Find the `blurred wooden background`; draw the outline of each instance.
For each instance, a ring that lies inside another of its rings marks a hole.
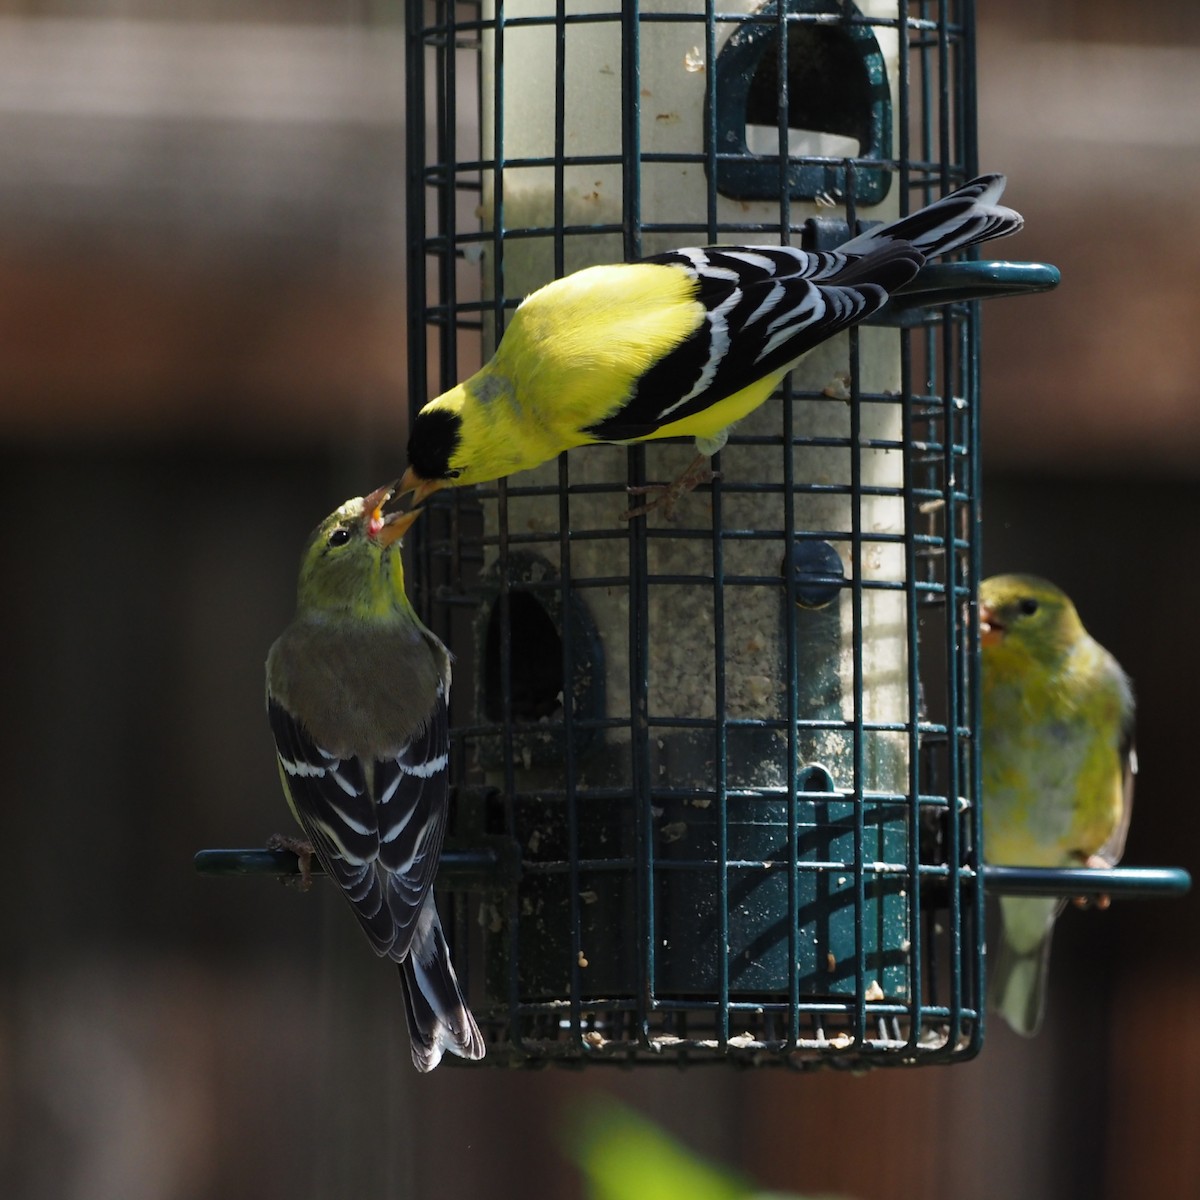
[[[262,708],[262,658],[290,613],[297,551],[310,526],[343,497],[398,469],[405,407],[403,83],[399,5],[193,1],[171,7],[24,2],[0,9],[0,482],[9,523],[1,604],[7,659],[0,709],[8,834],[0,922],[0,1179],[18,1200],[182,1200],[276,1196],[579,1196],[557,1142],[562,1110],[590,1089],[615,1091],[697,1147],[776,1189],[830,1191],[869,1200],[1192,1198],[1200,1171],[1200,1011],[1194,950],[1199,900],[1117,904],[1107,916],[1069,913],[1058,929],[1050,1017],[1039,1039],[1025,1043],[995,1024],[979,1061],[950,1069],[797,1077],[765,1072],[412,1073],[393,974],[365,954],[357,931],[323,888],[302,897],[266,882],[198,879],[190,865],[197,847],[255,843],[287,825]],[[1028,219],[1013,257],[1058,263],[1065,282],[1056,294],[987,307],[984,348],[986,567],[1042,571],[1077,597],[1087,624],[1135,676],[1141,707],[1139,802],[1126,861],[1200,869],[1200,821],[1189,774],[1200,579],[1190,555],[1199,525],[1200,361],[1200,9],[1181,0],[1140,8],[1116,1],[980,4],[981,165],[1010,174],[1008,198]]]

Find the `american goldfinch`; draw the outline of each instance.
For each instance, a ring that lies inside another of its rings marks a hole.
[[[1086,632],[1070,599],[1051,583],[1031,576],[1009,575],[987,579],[980,586],[982,726],[982,803],[985,859],[998,864],[1046,867],[1115,865],[1122,855],[1130,818],[1136,759],[1133,746],[1134,702],[1130,682],[1117,661]],[[1052,928],[1065,903],[1057,898],[1001,897],[1002,943],[992,975],[991,1004],[1015,1031],[1032,1037],[1042,1022]]]
[[[405,593],[400,540],[420,511],[382,513],[395,488],[387,486],[339,506],[312,534],[301,557],[296,617],[271,648],[267,660],[267,703],[285,795],[318,860],[343,891],[376,952],[399,963],[415,1066],[423,1072],[434,1069],[445,1050],[473,1060],[484,1056],[484,1041],[463,997],[449,957],[432,890],[447,819],[450,656],[442,642],[420,622]]]
[[[679,249],[636,262],[588,267],[536,290],[518,307],[493,357],[478,373],[427,403],[414,419],[400,492],[415,491],[415,504],[439,488],[484,483],[536,466],[571,448],[594,443],[629,443],[676,436],[693,436],[701,456],[711,456],[724,445],[730,426],[765,402],[800,358],[820,343],[868,318],[915,277],[928,258],[1018,231],[1024,222],[1018,213],[996,204],[1006,183],[1003,175],[985,175],[907,217],[856,236],[834,252],[810,252],[783,246],[715,246]]]

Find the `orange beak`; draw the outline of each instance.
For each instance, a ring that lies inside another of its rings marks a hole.
[[[423,510],[415,507],[406,512],[396,512],[385,515],[382,511],[384,505],[398,493],[396,483],[389,483],[377,489],[362,500],[369,534],[377,539],[382,547],[387,548],[399,540],[418,518]]]
[[[399,540],[416,521],[424,510],[420,508],[414,508],[408,511],[392,513],[384,518],[384,523],[377,536],[380,544],[386,548]]]
[[[396,493],[396,485],[394,481],[378,488],[363,499],[363,512],[371,515],[371,520],[382,521],[381,510],[383,505]]]
[[[982,647],[989,647],[999,644],[1005,634],[1005,627],[996,620],[993,610],[987,605],[981,605],[979,610],[980,642]]]
[[[398,485],[396,494],[402,496],[409,492],[413,493],[413,505],[418,506],[431,495],[445,486],[444,481],[423,479],[414,472],[413,468],[409,466],[404,473]]]

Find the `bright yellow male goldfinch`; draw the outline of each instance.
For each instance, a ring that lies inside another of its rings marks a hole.
[[[1122,856],[1131,814],[1136,758],[1133,745],[1134,703],[1130,682],[1117,661],[1086,632],[1070,599],[1052,584],[1032,576],[1010,575],[986,579],[980,587],[984,857],[991,863],[1040,867],[1114,866]],[[1001,897],[1002,943],[991,973],[990,1003],[1014,1030],[1029,1037],[1036,1033],[1043,1018],[1052,932],[1066,901],[1055,897]]]
[[[1018,213],[996,204],[1006,183],[1002,175],[986,175],[910,215],[857,236],[833,252],[811,252],[776,245],[718,246],[679,249],[632,263],[592,266],[537,289],[517,308],[493,357],[477,374],[427,403],[414,420],[401,492],[414,491],[416,504],[438,488],[483,483],[537,466],[574,447],[597,443],[630,443],[675,436],[693,437],[701,456],[711,456],[724,445],[730,426],[765,402],[801,357],[830,337],[867,319],[915,278],[927,259],[1018,231],[1024,222]]]
[[[450,655],[439,639],[420,622],[405,593],[400,538],[420,513],[382,512],[395,490],[390,486],[343,504],[314,531],[302,555],[296,617],[271,648],[267,662],[267,703],[285,795],[317,858],[351,904],[376,953],[399,963],[415,1066],[432,1071],[446,1050],[471,1060],[484,1057],[484,1042],[455,977],[432,891],[447,818],[448,783]]]

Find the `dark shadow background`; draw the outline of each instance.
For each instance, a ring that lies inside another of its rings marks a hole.
[[[402,71],[397,8],[323,4],[195,4],[164,21],[136,2],[112,13],[28,3],[0,14],[0,485],[7,522],[0,618],[5,635],[0,717],[6,835],[0,925],[0,1179],[18,1200],[180,1200],[274,1196],[580,1196],[555,1141],[565,1107],[587,1090],[613,1090],[694,1146],[776,1189],[834,1191],[867,1199],[1192,1197],[1200,1174],[1200,1033],[1195,900],[1118,903],[1104,916],[1070,911],[1058,927],[1050,1013],[1042,1036],[1028,1043],[995,1025],[979,1061],[952,1068],[801,1077],[762,1071],[412,1072],[393,972],[372,959],[326,888],[302,896],[264,880],[203,880],[190,867],[196,848],[258,843],[287,824],[263,709],[262,659],[291,612],[297,555],[309,528],[336,503],[399,470],[405,405]],[[985,567],[1046,573],[1075,597],[1089,629],[1121,658],[1139,689],[1141,774],[1127,863],[1199,868],[1200,814],[1191,785],[1198,608],[1200,277],[1200,16],[1182,0],[1139,11],[1113,0],[1043,6],[1028,0],[981,12],[981,164],[1010,173],[1009,198],[1029,222],[1010,255],[1063,268],[1058,293],[989,306],[984,323]]]

